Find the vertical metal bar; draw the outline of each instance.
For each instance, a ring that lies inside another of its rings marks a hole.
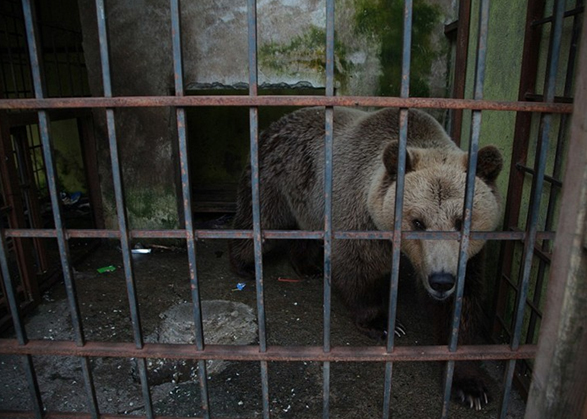
[[[469,45],[469,38],[471,14],[471,0],[459,0],[459,9],[457,33],[456,44],[455,71],[454,76],[453,97],[461,99],[465,97],[466,77],[467,61]],[[460,146],[461,140],[462,123],[463,115],[463,110],[452,110],[452,116],[451,137],[456,144]]]
[[[386,367],[385,374],[384,392],[383,415],[383,419],[389,419],[391,416],[391,390],[393,367],[393,362],[386,362],[385,369]]]
[[[585,227],[587,223],[587,128],[584,121],[587,110],[587,24],[582,29],[578,68],[574,93],[574,109],[570,130],[565,172],[563,180],[562,202],[554,248],[544,315],[527,407],[526,418],[533,419],[587,417],[587,383],[585,373],[586,368],[587,334],[585,327],[587,291],[587,231]]]
[[[45,111],[38,111],[39,126],[47,173],[47,183],[49,187],[55,226],[64,280],[66,287],[72,323],[76,344],[80,346],[84,345],[84,338],[81,320],[69,257],[69,250],[61,215],[56,180],[56,176],[50,141],[48,116]],[[37,48],[36,37],[30,0],[22,0],[26,36],[28,45],[35,98],[40,99],[44,97],[44,93],[38,53]],[[31,356],[27,356],[23,359],[36,417],[42,417],[42,402],[33,363]],[[91,381],[86,381],[86,388],[91,394],[93,387]],[[21,334],[20,339],[26,339],[26,335]],[[10,290],[14,297],[14,290]],[[3,242],[1,248],[5,248]],[[5,277],[10,280],[9,276]]]
[[[20,313],[16,290],[14,289],[8,263],[8,254],[3,229],[0,233],[0,271],[9,308],[13,322],[13,324],[19,345],[25,345],[28,341],[25,327]],[[30,355],[24,355],[22,360],[32,404],[35,414],[35,418],[40,419],[43,417],[43,404],[41,394],[39,388],[32,358]]]
[[[182,185],[183,206],[185,222],[187,248],[195,330],[195,342],[198,350],[204,350],[204,336],[202,320],[202,315],[197,268],[196,246],[192,211],[188,145],[187,140],[185,108],[177,108],[176,113],[180,159],[180,166]],[[171,0],[171,13],[173,53],[175,88],[175,96],[184,96],[183,69],[183,64],[181,44],[180,0]],[[205,360],[199,360],[198,364],[199,378],[203,417],[208,418],[210,417],[206,364]]]
[[[260,207],[259,160],[258,107],[250,107],[249,111],[250,131],[250,154],[253,221],[253,233],[255,264],[256,293],[259,334],[259,351],[264,353],[267,349],[263,277],[262,246],[261,216]],[[257,9],[256,0],[247,0],[248,29],[248,51],[249,73],[249,96],[257,96],[258,92],[257,40]],[[261,362],[261,366],[263,417],[266,419],[270,418],[269,403],[268,374],[268,367],[267,362]]]
[[[396,191],[394,213],[394,227],[392,247],[392,260],[387,331],[388,331],[386,351],[391,353],[394,348],[394,342],[396,322],[399,276],[402,226],[406,155],[407,151],[408,109],[400,108],[399,133],[398,160],[398,173],[396,181]],[[411,61],[412,28],[413,10],[413,0],[405,0],[404,5],[402,61],[401,98],[409,97]],[[386,365],[384,392],[383,419],[390,418],[390,409],[393,365],[389,361]]]
[[[35,418],[40,419],[44,417],[43,411],[44,411],[42,399],[40,390],[38,385],[37,376],[34,367],[33,360],[31,355],[26,355],[22,357],[23,365],[32,402],[35,415]]]
[[[517,112],[514,133],[508,183],[508,189],[505,201],[503,231],[508,231],[517,226],[520,214],[521,200],[525,178],[524,172],[517,170],[516,165],[520,162],[525,162],[527,158],[528,145],[531,126],[532,114],[528,112]],[[536,84],[541,35],[541,30],[533,26],[532,22],[543,17],[545,0],[535,0],[528,3],[525,21],[524,43],[518,93],[518,100],[524,100],[527,93],[532,93],[536,91]],[[511,276],[515,243],[510,241],[501,242],[500,256],[498,264],[499,268],[497,282],[496,302],[493,311],[494,315],[492,335],[494,340],[499,341],[503,328],[499,317],[505,318],[506,306],[511,289],[509,284],[503,276]]]
[[[114,110],[109,107],[106,111],[107,128],[112,168],[112,172],[118,221],[120,234],[123,263],[135,345],[138,349],[143,347],[143,340],[133,268],[126,211],[124,200],[124,193],[115,125]],[[112,93],[107,32],[104,0],[96,0],[97,20],[104,93],[104,97],[112,97]],[[152,403],[147,374],[146,361],[143,357],[137,360],[141,382],[146,414],[149,419],[153,417]]]
[[[333,165],[333,153],[334,111],[333,107],[326,107],[325,114],[324,157],[324,246],[323,315],[323,350],[328,353],[331,349],[331,307],[332,289],[331,285],[332,273],[332,264],[331,266],[333,233],[332,222]],[[334,65],[335,7],[334,0],[326,0],[326,45],[325,68],[326,87],[325,92],[326,96],[334,97]],[[328,419],[330,408],[330,362],[324,362],[323,367],[323,418]]]
[[[454,306],[450,332],[449,350],[453,352],[457,350],[462,303],[464,291],[466,270],[470,237],[477,162],[481,124],[481,111],[473,111],[472,122],[472,131],[469,143],[468,158],[468,163],[462,227],[459,254],[456,289],[454,299]],[[480,4],[479,15],[477,52],[475,74],[474,99],[481,100],[483,96],[489,17],[489,0],[482,0]],[[449,361],[446,368],[444,384],[444,395],[442,411],[442,418],[448,417],[452,382],[455,366],[453,361]]]
[[[582,18],[579,14],[573,17],[573,26],[569,48],[569,52],[565,80],[563,95],[565,97],[570,97],[573,92],[573,85],[577,46],[579,41]],[[554,167],[552,177],[560,180],[563,169],[564,146],[569,118],[570,115],[564,114],[560,116],[555,155],[553,166]],[[556,217],[556,210],[560,189],[551,186],[549,193],[549,198],[546,218],[545,223],[545,230],[551,230]],[[546,268],[546,263],[541,258],[539,261],[539,271],[537,275],[537,280],[533,297],[533,302],[538,306],[542,297],[542,291]],[[532,310],[526,340],[527,344],[532,342],[537,331],[536,329],[537,315],[536,311]],[[543,251],[547,251],[551,248],[550,241],[544,241],[541,247]],[[582,4],[582,0],[575,0],[575,8],[579,8]]]
[[[329,419],[330,394],[330,369],[331,365],[329,361],[325,361],[323,364],[323,416],[322,414],[323,419]]]
[[[65,284],[68,297],[70,311],[76,344],[80,346],[84,345],[84,339],[79,308],[76,295],[69,255],[69,249],[59,203],[59,198],[56,181],[57,177],[53,159],[50,138],[50,130],[48,117],[46,111],[38,111],[40,134],[47,175],[47,182],[49,189],[60,256]],[[40,100],[44,95],[38,54],[30,0],[23,0],[23,11],[25,19],[25,26],[28,43],[35,97]]]
[[[26,333],[26,329],[22,320],[19,308],[19,304],[16,291],[13,285],[8,262],[8,255],[3,228],[0,232],[0,270],[2,279],[6,293],[6,297],[13,322],[13,324],[19,345],[24,345],[29,341]]]
[[[552,117],[551,113],[541,115],[540,138],[536,152],[534,173],[530,206],[526,224],[527,232],[519,274],[520,284],[515,310],[511,347],[514,351],[520,344],[525,305],[527,298],[531,270],[538,226],[541,199],[543,188]],[[565,1],[556,0],[554,6],[554,17],[550,40],[544,90],[544,101],[552,103],[555,96],[557,72],[560,54],[562,35],[563,20],[565,8]],[[504,389],[510,389],[515,367],[515,360],[509,360],[505,375]],[[503,392],[499,418],[506,418],[510,394]]]
[[[90,415],[92,419],[98,419],[100,415],[98,405],[94,384],[92,376],[91,366],[88,358],[83,356],[80,360],[82,365],[82,372],[86,386],[86,392],[87,400],[89,400],[89,407]]]

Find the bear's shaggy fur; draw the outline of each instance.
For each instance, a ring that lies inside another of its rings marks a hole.
[[[399,110],[387,108],[373,113],[337,107],[334,112],[332,222],[334,231],[393,230],[398,151]],[[322,230],[324,225],[324,109],[307,107],[284,117],[261,134],[259,144],[261,223],[263,229],[285,230],[289,229]],[[453,143],[437,121],[423,111],[409,110],[402,230],[460,231],[466,180],[467,154]],[[377,340],[386,336],[392,243],[384,240],[334,240],[332,248],[332,284],[350,311],[359,330]],[[402,253],[409,260],[435,311],[439,343],[446,344],[452,301],[460,243],[455,240],[402,240]],[[472,231],[494,230],[500,216],[500,201],[494,182],[502,167],[502,156],[494,146],[479,149],[472,222]],[[459,344],[470,343],[477,328],[481,290],[482,241],[470,241],[468,249],[468,264],[459,338]],[[456,394],[464,401],[479,407],[487,400],[485,387],[476,368],[468,363],[456,363],[453,385]],[[291,261],[295,269],[302,274],[316,274],[322,266],[322,250],[319,242],[308,240],[292,240],[287,243]],[[248,166],[241,180],[234,223],[235,229],[252,229],[251,172]],[[242,276],[253,276],[254,250],[252,240],[232,240],[229,247],[233,269]],[[276,244],[269,242],[263,247],[266,251]]]

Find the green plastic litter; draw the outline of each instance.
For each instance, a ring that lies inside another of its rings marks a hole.
[[[112,265],[107,266],[103,267],[97,269],[97,272],[101,274],[103,273],[115,271],[116,269],[116,267]]]

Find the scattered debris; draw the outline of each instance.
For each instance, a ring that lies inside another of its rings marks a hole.
[[[279,277],[278,280],[278,281],[283,282],[287,282],[294,283],[301,282],[304,280],[300,279],[296,279],[290,278]]]
[[[146,254],[151,253],[152,249],[148,248],[135,248],[130,251],[134,254]]]
[[[109,272],[112,272],[116,270],[116,267],[112,265],[107,266],[103,267],[97,269],[97,272],[101,274]]]
[[[237,283],[236,288],[232,290],[235,291],[241,291],[245,288],[246,284],[247,283]]]

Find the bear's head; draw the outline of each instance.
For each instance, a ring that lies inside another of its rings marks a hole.
[[[402,230],[431,231],[460,231],[462,224],[468,154],[455,147],[426,149],[408,147],[406,157]],[[402,240],[402,251],[411,262],[425,289],[434,299],[443,300],[451,296],[455,289],[459,251],[459,240]],[[471,231],[492,231],[498,226],[501,213],[500,198],[495,185],[495,181],[503,166],[502,155],[495,146],[485,146],[478,151],[478,162],[476,172]],[[368,197],[370,214],[378,229],[383,230],[393,230],[398,153],[398,141],[393,141],[384,148],[382,163],[370,188]],[[468,248],[468,259],[479,253],[484,244],[484,240],[470,240]]]

